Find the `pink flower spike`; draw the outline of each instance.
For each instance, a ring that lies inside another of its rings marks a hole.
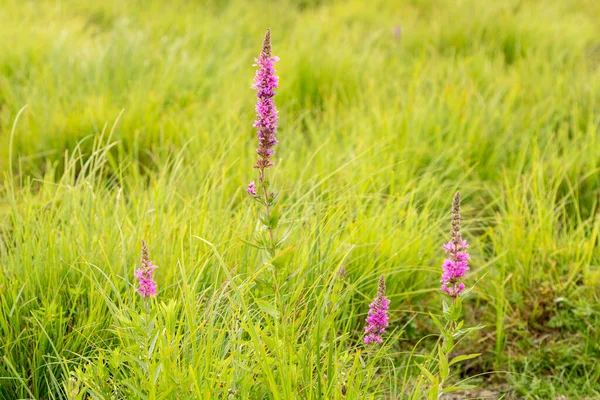
[[[247,193],[251,195],[251,196],[255,196],[257,195],[256,190],[255,182],[253,181],[248,184]]]
[[[254,79],[254,83],[251,88],[257,90],[258,101],[255,108],[256,114],[256,120],[253,125],[257,130],[257,136],[259,141],[259,145],[256,151],[260,158],[253,167],[261,170],[261,184],[263,179],[264,169],[271,167],[273,163],[270,159],[274,154],[273,148],[278,142],[276,135],[278,124],[278,113],[273,98],[279,83],[279,77],[275,75],[275,70],[274,66],[275,62],[279,61],[279,57],[272,56],[271,51],[271,31],[268,29],[264,38],[262,50],[254,65],[258,67]]]
[[[149,254],[147,244],[142,240],[142,248],[141,267],[135,271],[135,276],[138,280],[138,285],[137,292],[143,297],[151,296],[155,296],[157,292],[157,285],[153,277],[154,271],[158,267],[152,263],[149,259]]]
[[[382,335],[388,326],[389,322],[388,311],[390,303],[390,300],[385,297],[385,282],[383,274],[379,281],[377,296],[374,301],[370,304],[370,308],[366,319],[367,325],[365,328],[365,333],[364,342],[366,345],[383,342]]]
[[[442,283],[441,290],[451,297],[458,297],[464,291],[465,287],[464,283],[460,282],[470,268],[468,266],[468,262],[470,255],[465,251],[469,246],[466,241],[462,239],[460,232],[460,194],[458,191],[454,198],[452,209],[452,228],[451,233],[452,239],[442,247],[449,257],[444,260],[442,267],[443,272],[440,283]]]

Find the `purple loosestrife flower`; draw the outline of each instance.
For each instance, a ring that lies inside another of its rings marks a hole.
[[[143,297],[152,296],[156,296],[157,287],[156,283],[153,277],[154,269],[159,268],[153,264],[149,259],[149,254],[147,244],[142,240],[142,246],[141,267],[135,271],[135,276],[139,282],[139,286],[137,289],[138,293]]]
[[[459,281],[465,274],[469,270],[468,263],[470,256],[466,251],[469,246],[466,241],[462,239],[460,232],[460,194],[458,191],[455,195],[452,207],[451,240],[442,247],[447,254],[448,258],[444,259],[442,267],[443,271],[441,281],[442,285],[441,288],[445,293],[454,298],[459,296],[465,290],[465,284]]]
[[[257,196],[255,182],[253,181],[248,184],[247,193],[254,197]]]
[[[365,328],[365,332],[364,343],[368,345],[370,344],[383,342],[381,335],[385,332],[385,329],[388,325],[388,312],[390,300],[385,297],[385,289],[386,291],[384,276],[382,275],[379,281],[377,296],[374,301],[370,304],[370,308],[366,319],[367,325]]]
[[[260,158],[253,167],[260,170],[260,183],[264,183],[264,170],[274,164],[270,159],[274,153],[273,147],[278,143],[276,136],[277,125],[278,121],[277,110],[275,106],[273,98],[275,94],[275,90],[278,86],[279,79],[275,74],[274,63],[280,59],[271,55],[271,33],[269,28],[264,38],[262,50],[259,58],[255,59],[256,64],[259,68],[256,73],[252,87],[257,90],[258,101],[256,105],[256,120],[253,126],[257,128],[257,135],[259,142],[257,153]]]

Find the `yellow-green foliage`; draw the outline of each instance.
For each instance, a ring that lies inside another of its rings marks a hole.
[[[600,245],[600,96],[600,2],[593,0],[492,0],[86,1],[5,1],[0,8],[0,287],[0,398],[215,398],[264,399],[402,398],[415,390],[417,354],[431,354],[436,338],[420,339],[436,331],[427,313],[441,314],[438,289],[444,242],[448,239],[450,206],[455,189],[463,192],[463,235],[472,244],[472,268],[467,283],[476,286],[462,302],[467,322],[486,326],[457,347],[456,352],[484,353],[448,379],[493,388],[500,387],[521,398],[600,397]],[[279,256],[267,265],[260,251],[246,244],[258,230],[258,207],[246,196],[245,185],[255,178],[253,64],[267,26],[271,28],[280,84],[276,99],[281,119],[272,186],[281,189],[279,236],[290,233]],[[386,275],[392,322],[384,347],[366,352],[361,341],[364,318],[381,274]],[[148,241],[159,287],[152,321],[143,315],[144,306],[134,290],[140,239]]]

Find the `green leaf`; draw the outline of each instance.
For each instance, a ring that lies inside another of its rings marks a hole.
[[[432,383],[428,393],[428,400],[438,400],[439,392],[439,385],[437,377],[434,378],[436,379]]]
[[[291,234],[291,230],[288,230],[278,242],[277,241],[276,247],[278,247],[278,248],[282,246],[284,242],[289,236]]]
[[[267,347],[271,352],[275,352],[277,349],[279,344],[277,340],[277,339],[268,336],[262,335],[261,337]]]
[[[446,320],[449,321],[450,319],[450,307],[446,301],[444,300],[442,303],[443,309],[443,313]]]
[[[449,374],[449,367],[447,358],[442,349],[442,346],[438,346],[439,366],[439,368],[440,378],[442,382],[446,380]]]
[[[255,299],[255,301],[259,308],[264,312],[270,315],[274,318],[278,318],[279,317],[279,313],[275,306],[275,305],[260,299]]]
[[[443,389],[442,392],[443,393],[447,393],[460,390],[465,390],[472,389],[476,387],[475,385],[458,385],[456,386],[451,386]]]
[[[269,216],[265,214],[261,215],[260,218],[261,223],[268,229],[275,229],[277,226],[279,219],[280,215],[279,214],[276,210],[271,210],[271,212]]]
[[[481,355],[481,353],[475,353],[471,354],[465,355],[460,355],[455,357],[451,360],[449,364],[450,366],[455,364],[459,362],[475,358]]]
[[[454,345],[454,340],[452,336],[448,335],[449,336],[444,339],[446,339],[443,344],[443,350],[446,354],[450,353]]]
[[[272,229],[276,227],[277,226],[281,215],[278,209],[276,208],[271,210],[270,218],[271,222],[271,226],[270,226]]]
[[[453,338],[458,338],[466,335],[471,333],[472,332],[482,329],[484,326],[482,325],[478,325],[478,326],[467,328],[456,331],[455,332],[453,336],[455,337]]]
[[[446,332],[445,328],[439,320],[434,314],[430,313],[429,314],[433,321],[433,322],[440,331],[444,337],[446,336]]]
[[[429,371],[423,366],[419,364],[416,364],[418,368],[419,368],[429,381],[432,385],[435,381],[436,384],[438,381],[438,379]]]
[[[270,217],[268,217],[265,215],[261,215],[259,219],[262,224],[267,228],[269,228],[270,224]]]
[[[271,263],[277,268],[283,268],[291,262],[295,253],[295,246],[290,246],[277,252],[275,256],[271,259]]]
[[[251,242],[239,237],[237,237],[238,239],[239,240],[245,244],[258,249],[263,249],[263,247],[262,247],[258,244]]]
[[[159,333],[157,332],[152,341],[149,347],[148,352],[148,356],[149,358],[152,357],[159,335]]]
[[[460,318],[462,314],[462,301],[460,297],[456,297],[454,302],[451,308],[450,317],[452,321],[458,321]]]
[[[415,354],[414,357],[417,358],[424,359],[433,362],[437,361],[436,360],[435,358],[427,355]]]

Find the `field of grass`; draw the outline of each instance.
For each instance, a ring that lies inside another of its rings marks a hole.
[[[470,0],[106,1],[5,1],[0,9],[0,399],[420,399],[426,383],[417,364],[438,371],[433,353],[440,333],[429,314],[442,315],[442,297],[439,288],[444,243],[450,238],[450,207],[456,189],[462,193],[463,236],[469,241],[472,259],[463,304],[466,326],[484,326],[456,345],[452,354],[481,353],[478,357],[453,366],[449,382],[475,385],[463,398],[600,399],[600,2],[593,0]],[[247,182],[256,179],[255,91],[250,89],[264,32],[270,26],[280,83],[275,100],[281,118],[274,167],[269,170],[272,187],[280,191],[278,237],[287,237],[274,258],[247,243],[261,233],[260,208],[246,193]],[[391,321],[382,346],[363,345],[364,320],[382,274],[386,279]],[[146,304],[135,291],[141,239],[146,241],[157,270],[158,295]]]

